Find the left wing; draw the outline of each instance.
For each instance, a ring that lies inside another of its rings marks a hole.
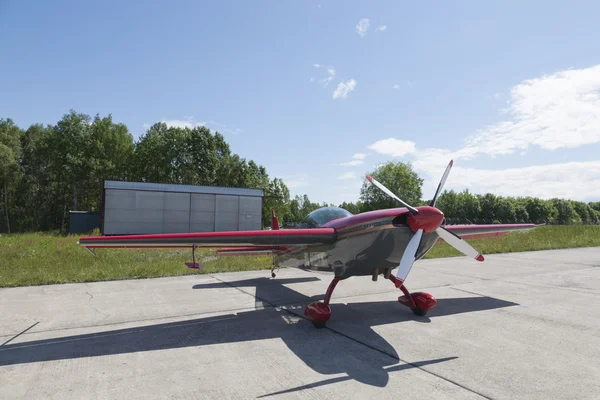
[[[454,233],[463,239],[467,239],[483,237],[489,237],[506,235],[508,233],[512,231],[520,231],[534,229],[537,225],[535,224],[488,224],[484,225],[448,225],[444,226],[445,229]],[[440,238],[439,241],[444,240]]]
[[[82,237],[77,243],[89,249],[102,248],[225,248],[239,248],[234,250],[241,250],[245,251],[252,250],[284,250],[289,247],[331,245],[337,240],[337,236],[333,228],[316,228],[312,229],[264,230],[242,231],[161,234],[130,235],[110,236],[100,236]]]

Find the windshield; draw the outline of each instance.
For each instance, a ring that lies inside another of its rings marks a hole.
[[[343,217],[352,216],[353,214],[346,210],[342,208],[336,207],[324,207],[316,210],[307,215],[304,219],[300,222],[299,227],[318,227],[323,225],[330,221]]]

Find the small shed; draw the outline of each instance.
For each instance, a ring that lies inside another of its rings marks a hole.
[[[100,219],[100,213],[96,212],[82,211],[70,211],[69,222],[69,234],[77,234],[90,232],[96,229],[101,227]]]
[[[263,193],[262,189],[147,183],[142,182],[104,181],[101,216],[103,235],[209,232],[249,230],[262,230],[262,215]]]

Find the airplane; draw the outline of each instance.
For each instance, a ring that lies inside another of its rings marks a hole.
[[[374,282],[382,275],[404,293],[398,299],[399,303],[410,308],[415,315],[424,316],[437,305],[437,300],[431,294],[423,292],[410,293],[404,284],[416,260],[421,259],[441,239],[464,254],[480,262],[484,262],[484,257],[463,239],[475,237],[498,236],[509,232],[535,228],[536,224],[446,225],[444,214],[435,205],[453,165],[451,159],[440,181],[434,196],[429,205],[414,207],[403,201],[382,184],[369,175],[365,178],[373,185],[400,203],[404,207],[375,210],[354,215],[345,209],[337,207],[322,207],[308,214],[296,229],[280,229],[277,217],[272,211],[272,230],[264,230],[104,236],[81,237],[78,243],[95,255],[94,250],[100,248],[192,248],[192,262],[185,265],[198,270],[203,268],[195,259],[195,249],[200,248],[217,248],[216,256],[240,256],[264,254],[273,254],[272,278],[276,278],[275,270],[282,267],[295,268],[325,273],[333,273],[333,278],[326,292],[324,300],[311,303],[304,310],[304,315],[317,328],[323,328],[331,317],[330,300],[336,285],[341,281],[354,276],[371,276]]]

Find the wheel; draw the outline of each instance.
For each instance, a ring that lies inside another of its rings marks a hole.
[[[274,272],[271,273],[272,278],[275,278],[276,277],[276,273]]]
[[[313,321],[312,323],[315,328],[320,329],[325,328],[326,324],[326,321]]]
[[[414,307],[416,308],[411,308],[411,309],[415,315],[420,316],[425,316],[427,314],[428,310],[424,310],[418,307]]]

